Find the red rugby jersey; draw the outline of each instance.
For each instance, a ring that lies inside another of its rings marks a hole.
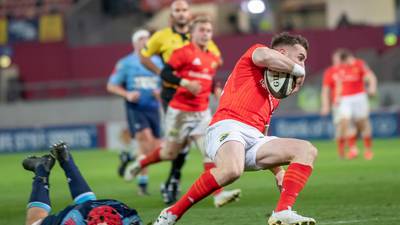
[[[231,119],[239,121],[254,127],[264,133],[265,126],[269,124],[271,115],[277,107],[280,101],[271,95],[270,96],[263,78],[263,74],[266,68],[262,68],[255,65],[252,60],[252,55],[255,49],[259,47],[265,47],[263,44],[255,44],[244,53],[236,64],[226,83],[216,112],[214,115],[210,125],[222,120]]]
[[[174,51],[168,63],[176,72],[179,77],[189,80],[196,80],[200,82],[201,86],[201,90],[199,94],[195,96],[183,87],[179,87],[173,97],[168,105],[178,110],[194,112],[207,110],[209,103],[209,97],[212,91],[212,85],[213,79],[216,73],[216,70],[220,63],[220,58],[209,51],[203,51],[192,43],[191,43],[183,47]]]
[[[329,87],[331,91],[331,96],[335,104],[337,97],[342,96],[347,96],[361,93],[365,93],[364,80],[365,75],[367,72],[366,67],[364,61],[360,60],[361,59],[356,59],[353,63],[334,66],[328,68],[324,75],[323,86]]]

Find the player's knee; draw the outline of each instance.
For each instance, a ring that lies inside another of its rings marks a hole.
[[[309,152],[310,156],[314,159],[316,159],[318,155],[318,150],[314,145],[309,142],[310,147],[309,148]]]
[[[318,154],[318,150],[317,149],[313,144],[308,141],[304,141],[303,152],[306,154],[307,158],[308,158],[314,161],[316,158]]]
[[[233,168],[225,169],[223,172],[225,178],[228,182],[232,182],[239,178],[242,175],[243,171],[244,170],[242,170],[238,167],[231,167]]]
[[[176,151],[172,151],[168,149],[162,149],[161,152],[161,158],[164,160],[173,160],[177,157],[178,153]]]

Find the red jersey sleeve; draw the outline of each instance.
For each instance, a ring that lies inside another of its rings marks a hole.
[[[186,63],[187,58],[184,50],[186,49],[184,48],[178,48],[180,49],[176,49],[172,54],[168,63],[174,70],[180,70]]]

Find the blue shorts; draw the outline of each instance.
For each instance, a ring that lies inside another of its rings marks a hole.
[[[160,117],[159,110],[158,108],[150,109],[138,109],[136,105],[132,104],[133,103],[126,102],[126,110],[129,129],[132,137],[134,137],[136,132],[138,132],[146,128],[150,128],[151,129],[154,136],[154,137],[159,138],[161,137],[160,124]]]

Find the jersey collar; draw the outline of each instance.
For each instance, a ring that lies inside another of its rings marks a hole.
[[[189,40],[189,38],[188,33],[180,33],[177,31],[176,30],[174,26],[171,26],[171,28],[172,32],[180,35],[183,41]]]

